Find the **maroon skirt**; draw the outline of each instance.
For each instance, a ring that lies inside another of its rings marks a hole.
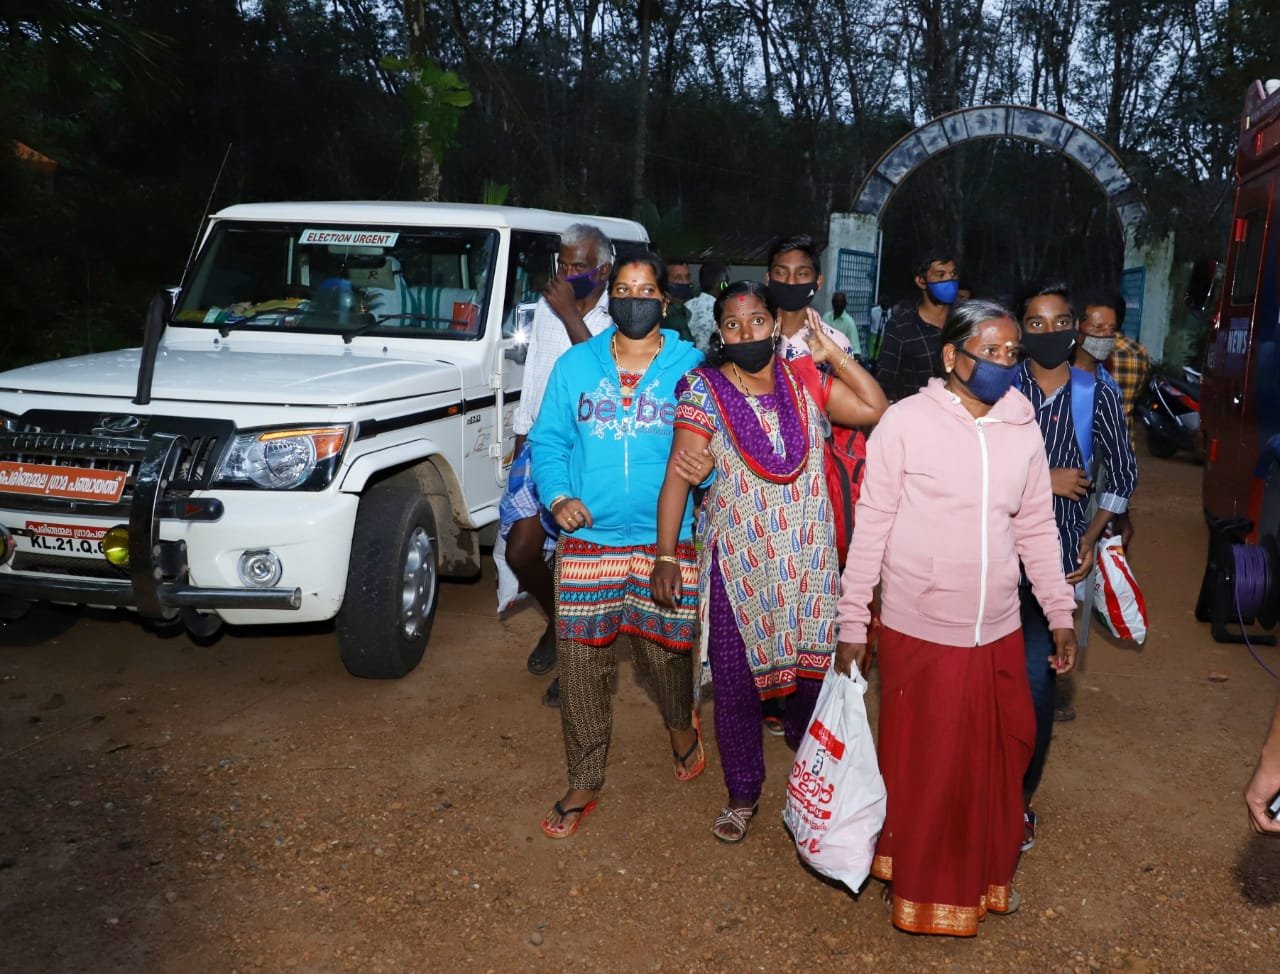
[[[894,926],[913,933],[973,936],[987,912],[1007,912],[1023,833],[1021,782],[1033,752],[1035,729],[1021,630],[978,647],[953,647],[926,641],[884,628],[879,641],[881,700],[878,730],[878,757],[887,792],[887,811],[871,874],[891,883]]]

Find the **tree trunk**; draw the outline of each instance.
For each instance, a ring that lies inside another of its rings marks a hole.
[[[418,163],[417,184],[417,197],[425,201],[435,201],[439,199],[441,181],[440,164],[431,145],[430,133],[426,125],[421,123],[413,125],[412,130]],[[425,0],[402,0],[403,15],[408,31],[408,51],[410,62],[417,63],[428,56]]]
[[[638,0],[638,14],[640,38],[640,66],[634,154],[633,184],[632,191],[633,212],[638,214],[641,202],[645,197],[645,162],[647,147],[650,59],[651,49],[650,27],[651,19],[651,0]]]
[[[414,131],[418,152],[418,199],[425,201],[438,201],[440,196],[441,180],[441,173],[438,159],[431,147],[429,135],[425,125],[414,125]]]

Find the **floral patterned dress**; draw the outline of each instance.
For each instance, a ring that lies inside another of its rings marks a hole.
[[[836,643],[835,612],[840,587],[833,522],[824,473],[824,437],[826,419],[782,359],[775,359],[775,394],[755,397],[742,393],[716,369],[705,366],[686,375],[678,385],[675,423],[706,438],[717,469],[700,516],[698,535],[704,540],[698,572],[703,652],[716,620],[708,617],[713,572],[718,572],[730,601],[757,692],[762,699],[792,693],[798,678],[822,679],[829,667]]]

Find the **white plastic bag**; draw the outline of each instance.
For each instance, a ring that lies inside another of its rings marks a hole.
[[[812,720],[798,748],[788,784],[783,819],[795,840],[799,856],[817,871],[858,892],[869,873],[886,810],[886,791],[878,766],[864,699],[868,683],[855,669],[853,677],[829,671],[823,683]]]
[[[493,559],[495,564],[497,579],[498,614],[502,614],[520,600],[527,597],[527,593],[521,591],[515,573],[509,566],[505,558],[506,542],[500,531],[493,547]]]
[[[1118,638],[1142,644],[1147,634],[1148,618],[1145,601],[1127,560],[1120,538],[1116,536],[1100,540],[1096,550],[1097,569],[1093,574],[1094,596],[1094,607],[1112,633]]]

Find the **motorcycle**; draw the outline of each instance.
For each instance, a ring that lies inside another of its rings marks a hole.
[[[1146,429],[1149,453],[1158,458],[1170,458],[1180,451],[1192,452],[1198,458],[1203,455],[1200,415],[1201,372],[1184,365],[1181,377],[1153,373],[1142,396],[1135,406],[1135,414]]]

